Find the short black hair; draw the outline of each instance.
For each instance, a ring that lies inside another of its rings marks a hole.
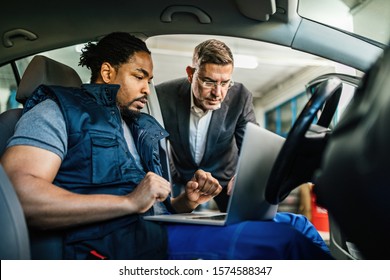
[[[101,66],[104,62],[108,62],[116,69],[118,69],[120,65],[129,61],[133,57],[134,53],[141,51],[151,54],[144,41],[126,32],[113,32],[104,37],[97,42],[88,42],[82,50],[79,65],[84,66],[91,70],[91,82],[95,82],[97,80]]]

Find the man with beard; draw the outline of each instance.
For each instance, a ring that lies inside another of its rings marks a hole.
[[[107,35],[97,43],[88,43],[83,50],[79,64],[91,69],[91,83],[75,88],[40,85],[27,102],[23,115],[1,161],[15,188],[22,205],[29,227],[48,232],[54,230],[63,234],[63,257],[67,259],[163,259],[208,258],[227,259],[317,259],[330,258],[327,248],[319,235],[307,235],[310,224],[298,230],[286,224],[273,222],[247,222],[224,227],[173,225],[164,225],[143,220],[143,215],[149,215],[174,212],[189,212],[220,193],[221,187],[218,181],[205,171],[198,169],[186,185],[185,192],[174,198],[170,198],[171,186],[163,177],[158,152],[158,141],[168,135],[153,117],[139,112],[147,102],[147,97],[150,93],[149,84],[153,77],[153,65],[150,52],[143,41],[127,33],[118,32]]]

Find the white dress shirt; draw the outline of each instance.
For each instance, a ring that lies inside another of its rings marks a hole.
[[[205,112],[200,108],[195,105],[194,101],[194,97],[191,91],[191,101],[190,128],[189,139],[190,145],[190,149],[195,162],[199,165],[201,161],[205,151],[206,145],[207,133],[211,119],[212,111],[208,110]]]

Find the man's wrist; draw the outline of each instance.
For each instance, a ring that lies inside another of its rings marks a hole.
[[[199,205],[199,203],[195,202],[189,200],[188,197],[183,198],[185,199],[185,202],[187,207],[190,211],[191,212],[196,209]]]
[[[181,194],[172,200],[172,205],[177,212],[180,213],[192,212],[199,204],[195,202],[189,200],[185,193],[183,193]]]

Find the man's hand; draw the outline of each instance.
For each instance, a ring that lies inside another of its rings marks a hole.
[[[163,201],[167,198],[171,191],[171,187],[170,183],[160,176],[149,171],[133,192],[129,193],[128,196],[135,208],[133,212],[139,213],[143,213],[147,211],[156,201]]]
[[[194,175],[192,179],[187,183],[185,190],[186,195],[188,200],[197,204],[201,204],[206,202],[216,196],[221,192],[222,188],[217,179],[216,179],[208,172],[201,170],[197,170]]]
[[[216,179],[208,172],[201,170],[197,170],[194,175],[192,179],[186,184],[185,192],[181,194],[177,197],[171,200],[173,208],[179,213],[191,212],[200,204],[204,203],[216,196],[221,192],[222,188],[217,179]]]
[[[230,180],[227,186],[227,195],[229,195],[230,196],[233,189],[234,184],[236,175],[234,175]]]

